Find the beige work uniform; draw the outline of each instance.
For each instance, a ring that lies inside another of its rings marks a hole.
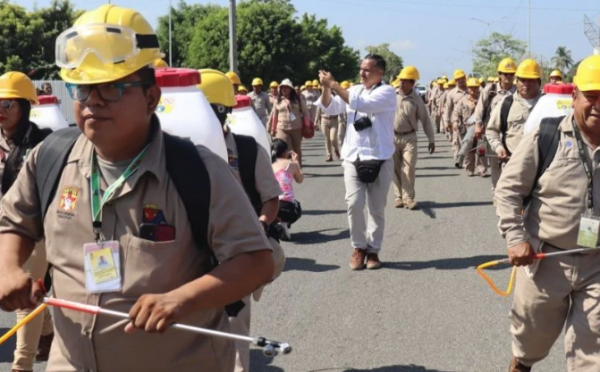
[[[467,131],[474,124],[468,120],[474,113],[476,108],[477,100],[474,100],[468,95],[462,98],[458,103],[454,111],[454,116],[453,121],[458,127],[458,133],[461,144]],[[476,159],[477,146],[476,142],[471,145],[471,149],[467,153],[464,159],[464,166],[468,174],[473,174],[475,171],[475,166],[477,163],[477,172],[484,175],[487,171],[487,167],[483,157],[477,157],[477,161]]]
[[[248,97],[250,97],[252,106],[255,112],[265,127],[266,127],[270,113],[272,110],[272,106],[270,98],[267,92],[262,92],[257,95],[254,91],[250,93],[249,92]]]
[[[89,193],[90,161],[93,145],[82,134],[72,149],[44,221],[42,221],[35,183],[38,147],[29,156],[15,183],[1,202],[0,233],[17,233],[39,240],[45,235],[48,261],[53,265],[53,292],[56,297],[127,313],[142,294],[169,292],[204,275],[210,268],[210,248],[220,263],[241,254],[271,249],[247,197],[225,162],[206,148],[199,146],[198,151],[209,174],[211,195],[208,234],[208,247],[201,249],[195,245],[186,210],[167,172],[162,131],[154,117],[153,137],[137,172],[119,189],[103,209],[102,232],[107,239],[117,240],[120,244],[122,291],[91,295],[86,291],[84,268],[83,245],[94,241]],[[116,321],[113,317],[91,315],[55,307],[54,312],[55,336],[46,372],[96,371],[100,372],[157,371],[208,371],[231,372],[234,367],[235,356],[234,343],[230,340],[171,330],[161,335],[139,331],[130,335],[123,332],[126,320]],[[165,222],[176,228],[176,240],[155,243],[139,237],[139,227],[143,220],[144,208],[157,208],[163,212]],[[203,310],[180,321],[186,324],[227,332],[229,323],[224,309]],[[103,179],[102,191],[108,186]]]
[[[325,138],[326,144],[326,154],[328,158],[332,157],[332,146],[334,151],[339,158],[338,132],[339,122],[339,115],[327,115],[323,113],[322,109],[318,106],[316,113],[316,117],[315,126],[320,127]]]
[[[452,136],[451,135],[451,131],[447,131],[447,124],[445,121],[444,116],[446,99],[448,94],[449,90],[445,90],[439,98],[439,102],[440,124],[440,128],[443,133],[445,133],[449,140],[451,140]]]
[[[347,122],[348,118],[347,116],[347,112],[343,112],[343,113],[339,115],[339,122],[338,133],[339,147],[341,148],[344,144],[347,127]]]
[[[435,122],[436,130],[437,132],[437,128],[441,128],[442,118],[442,114],[441,97],[447,92],[440,88],[438,88],[435,93],[434,97],[433,98],[433,114]]]
[[[493,83],[488,85],[487,85],[480,95],[474,115],[476,123],[481,123],[485,132],[492,113],[500,101],[506,96],[514,94],[516,90],[516,84],[509,90],[505,90],[501,88],[501,84],[497,83]],[[496,157],[491,157],[487,159],[491,170],[492,195],[494,191],[501,173],[501,168],[500,163]],[[488,155],[495,156],[495,152],[489,144],[489,141],[486,141],[486,154]]]
[[[565,328],[565,350],[569,372],[583,372],[596,371],[600,365],[600,307],[597,302],[600,297],[600,254],[594,249],[588,253],[562,256],[539,260],[532,266],[518,269],[516,287],[511,315],[513,347],[513,354],[524,364],[530,366],[546,357],[561,332]],[[533,186],[539,163],[538,144],[539,129],[525,136],[504,169],[496,190],[497,210],[500,231],[506,239],[508,248],[528,240],[536,252],[548,253],[578,248],[577,239],[581,215],[587,211],[587,189],[588,179],[578,152],[578,145],[572,129],[573,119],[572,113],[560,123],[560,140],[556,154],[550,166],[540,178],[533,192],[529,207],[523,218],[521,214],[524,198],[529,195]],[[594,149],[583,137],[588,158],[593,164],[593,214],[600,217],[600,149]]]
[[[457,86],[451,90],[447,93],[446,100],[444,108],[444,119],[447,125],[454,127],[455,121],[454,110],[458,103],[463,97],[467,95],[467,91],[461,89]],[[458,155],[460,148],[460,136],[458,132],[452,129],[452,144],[455,161],[458,159]]]
[[[269,156],[261,146],[257,144],[257,155],[254,172],[255,172],[255,187],[260,196],[263,203],[279,197],[282,193],[280,186],[274,175]],[[251,303],[250,294],[243,299],[245,306],[236,317],[230,317],[230,331],[233,333],[250,336],[251,310]],[[230,167],[239,183],[243,188],[239,167],[239,158],[238,149],[234,138],[231,132],[227,131],[225,139]],[[250,369],[250,346],[249,342],[235,341],[236,355],[235,372],[248,372]],[[273,256],[275,263],[275,274],[273,280],[280,275],[283,269],[285,262],[285,257],[282,249],[278,242],[269,237],[269,241],[273,250]],[[256,301],[258,301],[262,292],[262,287],[253,296]]]
[[[513,95],[514,99],[507,118],[506,148],[508,156],[515,151],[521,140],[526,122],[531,112],[537,103],[541,95],[539,95],[534,99],[529,102],[521,97],[516,91]],[[501,123],[501,113],[502,103],[506,97],[502,97],[499,101],[494,109],[491,113],[490,119],[486,127],[485,135],[488,141],[490,147],[497,156],[498,148],[505,148],[502,142]],[[498,170],[500,174],[495,176],[499,179],[502,173],[502,168],[499,163]]]
[[[318,94],[315,90],[309,91],[310,90],[306,90],[301,93],[301,94],[305,99],[307,109],[310,115],[311,121],[314,123],[316,119],[316,113],[317,107],[315,103],[318,99],[319,95]]]
[[[310,117],[305,101],[301,99],[297,102],[290,104],[288,100],[283,97],[279,103],[279,100],[273,108],[272,116],[272,120],[276,122],[276,137],[285,140],[288,146],[288,149],[293,151],[298,155],[299,161],[301,164],[302,154],[302,143],[303,135],[302,133],[303,121],[305,117]]]
[[[46,336],[53,333],[53,324],[50,312],[47,308],[41,315],[34,318],[28,323],[17,331],[16,344],[12,369],[23,371],[28,371],[33,370],[39,344],[40,336]],[[45,246],[43,241],[39,241],[36,245],[34,250],[31,256],[22,267],[32,279],[36,280],[45,276],[48,266],[46,259]],[[14,146],[12,141],[8,141],[0,133],[0,186],[4,172],[5,164]],[[22,320],[31,313],[31,310],[16,310],[17,323]],[[0,199],[2,194],[0,189]]]
[[[394,141],[396,149],[393,157],[394,163],[394,176],[393,178],[394,190],[396,200],[413,201],[415,197],[415,170],[418,156],[417,151],[417,140],[418,122],[420,119],[424,131],[430,143],[434,143],[434,135],[431,121],[424,103],[421,98],[413,94],[406,95],[401,91],[397,96],[397,107],[394,124],[394,132],[395,136]]]

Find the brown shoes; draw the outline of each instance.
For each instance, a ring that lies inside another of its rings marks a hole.
[[[341,158],[339,150],[335,150],[335,154],[337,159],[340,159]]]
[[[52,332],[51,334],[50,334],[46,336],[41,336],[40,339],[38,348],[38,352],[36,357],[36,361],[41,362],[49,361],[48,360],[51,346],[53,341],[54,335]]]
[[[329,156],[326,158],[326,162],[330,162],[333,161],[332,156]]]
[[[418,206],[417,202],[411,199],[404,202],[404,206],[406,209],[413,210]]]
[[[531,367],[528,367],[521,364],[518,359],[513,357],[509,366],[509,368],[508,372],[531,372]]]
[[[367,255],[366,250],[362,249],[357,249],[355,248],[350,259],[350,268],[353,270],[360,270],[364,269],[365,265],[365,259]]]
[[[397,208],[403,208],[404,206],[403,200],[401,199],[395,199],[394,207]]]
[[[371,270],[375,270],[381,268],[382,264],[378,257],[378,254],[374,253],[371,253],[367,254],[367,261],[366,265],[367,269]]]

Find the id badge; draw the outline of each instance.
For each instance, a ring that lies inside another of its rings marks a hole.
[[[581,215],[577,244],[582,247],[593,248],[598,248],[598,240],[600,232],[600,218],[592,215],[588,213]]]
[[[122,286],[120,262],[119,241],[106,241],[99,243],[89,243],[84,245],[83,249],[86,280],[86,291],[89,293],[103,293],[120,291]]]
[[[292,121],[292,122],[296,120],[296,117],[294,113],[290,113],[290,121]]]

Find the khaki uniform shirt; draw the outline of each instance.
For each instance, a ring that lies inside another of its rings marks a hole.
[[[434,116],[438,117],[441,115],[442,109],[440,98],[444,95],[446,91],[442,89],[437,89],[435,95],[433,96],[432,111]]]
[[[515,151],[523,136],[525,124],[531,112],[537,103],[542,94],[538,95],[531,103],[524,99],[516,92],[514,95],[514,101],[510,109],[507,119],[507,124],[506,143],[507,149],[511,154]],[[499,148],[505,148],[502,142],[501,123],[501,109],[504,98],[500,100],[492,113],[486,129],[485,135],[489,142],[492,149],[497,152]]]
[[[260,195],[263,204],[273,199],[278,198],[282,193],[281,188],[273,172],[271,160],[264,148],[257,143],[257,156],[255,166],[255,186],[256,190]],[[234,138],[231,132],[226,128],[225,142],[227,148],[229,163],[230,167],[239,183],[243,187],[241,176],[239,170],[239,158],[238,149]],[[275,239],[269,238],[270,244],[273,250],[273,258],[275,263],[275,267],[273,279],[277,278],[282,272],[285,261],[285,256],[282,248]],[[262,288],[253,293],[255,300],[258,301],[262,292]]]
[[[0,198],[2,198],[2,194],[1,187],[2,181],[5,165],[8,159],[11,150],[14,146],[13,147],[12,141],[7,141],[1,133],[0,134]]]
[[[271,111],[272,109],[272,108],[275,104],[277,101],[278,96],[276,95],[272,95],[274,94],[269,93],[269,100],[271,104]]]
[[[453,123],[457,125],[460,133],[466,133],[466,128],[472,125],[468,120],[474,112],[476,108],[477,100],[474,100],[468,95],[462,98],[455,107],[453,117]]]
[[[290,104],[288,100],[284,98],[282,98],[281,102],[277,102],[273,108],[272,118],[277,118],[277,129],[284,130],[295,130],[302,129],[304,117],[310,118],[310,114],[307,109],[305,101],[301,99],[293,104]],[[293,116],[294,120],[291,120]]]
[[[439,111],[438,115],[445,128],[447,126],[444,119],[445,106],[447,95],[449,91],[450,90],[447,90],[443,92],[439,98]]]
[[[481,93],[474,115],[476,124],[482,123],[484,128],[486,128],[491,116],[491,114],[500,101],[506,96],[514,94],[516,90],[516,84],[509,90],[502,89],[500,84],[494,83],[485,87]]]
[[[254,93],[256,92],[252,92],[247,95],[251,100],[252,106],[257,115],[261,121],[266,119],[269,115],[272,110],[272,106],[271,101],[269,96],[267,92],[262,92],[259,94]]]
[[[454,120],[455,118],[454,114],[454,110],[458,103],[463,97],[467,95],[467,90],[462,90],[458,87],[455,87],[448,92],[446,96],[446,100],[444,108],[444,119],[447,124],[451,126],[455,124]]]
[[[27,159],[14,185],[1,201],[0,233],[18,233],[39,241],[45,235],[48,261],[53,265],[53,289],[55,297],[127,313],[142,294],[169,292],[207,273],[210,266],[210,251],[195,246],[186,210],[167,172],[162,132],[156,124],[153,137],[138,170],[103,208],[102,232],[106,238],[120,243],[122,291],[100,294],[87,293],[85,283],[83,245],[94,241],[89,193],[90,160],[93,144],[82,135],[72,149],[58,185],[57,192],[48,209],[46,219],[42,221],[35,183],[38,146]],[[234,364],[234,345],[232,341],[173,330],[161,335],[153,335],[140,331],[128,336],[123,330],[127,320],[118,321],[111,317],[86,314],[66,309],[54,308],[55,338],[47,368],[48,372],[85,371],[113,372],[138,371],[196,371],[200,368],[207,371],[231,372]],[[210,175],[211,198],[208,232],[208,245],[220,263],[241,254],[271,249],[247,197],[225,162],[206,148],[199,146],[198,151]],[[165,222],[176,227],[176,241],[154,242],[139,237],[139,227],[147,210],[163,211]],[[228,320],[223,308],[199,312],[181,321],[186,324],[224,331],[228,330]],[[103,180],[102,191],[108,185]]]
[[[430,143],[434,143],[434,135],[431,121],[424,103],[420,96],[413,94],[405,95],[401,90],[397,97],[397,107],[394,124],[394,131],[397,135],[402,134],[407,134],[413,131],[418,132],[418,121],[421,121],[424,131]]]
[[[529,240],[534,248],[539,251],[542,241],[561,249],[577,249],[577,239],[581,215],[587,211],[587,186],[588,180],[578,152],[578,145],[571,126],[575,125],[572,114],[564,119],[559,126],[560,140],[556,154],[550,166],[540,178],[532,194],[532,199],[524,218],[521,214],[524,198],[529,195],[534,183],[539,161],[538,145],[539,129],[525,136],[522,140],[522,145],[518,147],[505,167],[495,191],[499,221],[499,228],[502,234],[506,238],[508,247]],[[600,148],[594,150],[587,142],[582,133],[588,157],[593,163],[593,193],[594,215],[600,216]]]

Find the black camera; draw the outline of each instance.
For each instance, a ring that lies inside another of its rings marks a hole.
[[[367,116],[366,116],[359,119],[354,122],[354,126],[356,131],[359,132],[368,128],[372,127],[372,123],[371,119]]]

